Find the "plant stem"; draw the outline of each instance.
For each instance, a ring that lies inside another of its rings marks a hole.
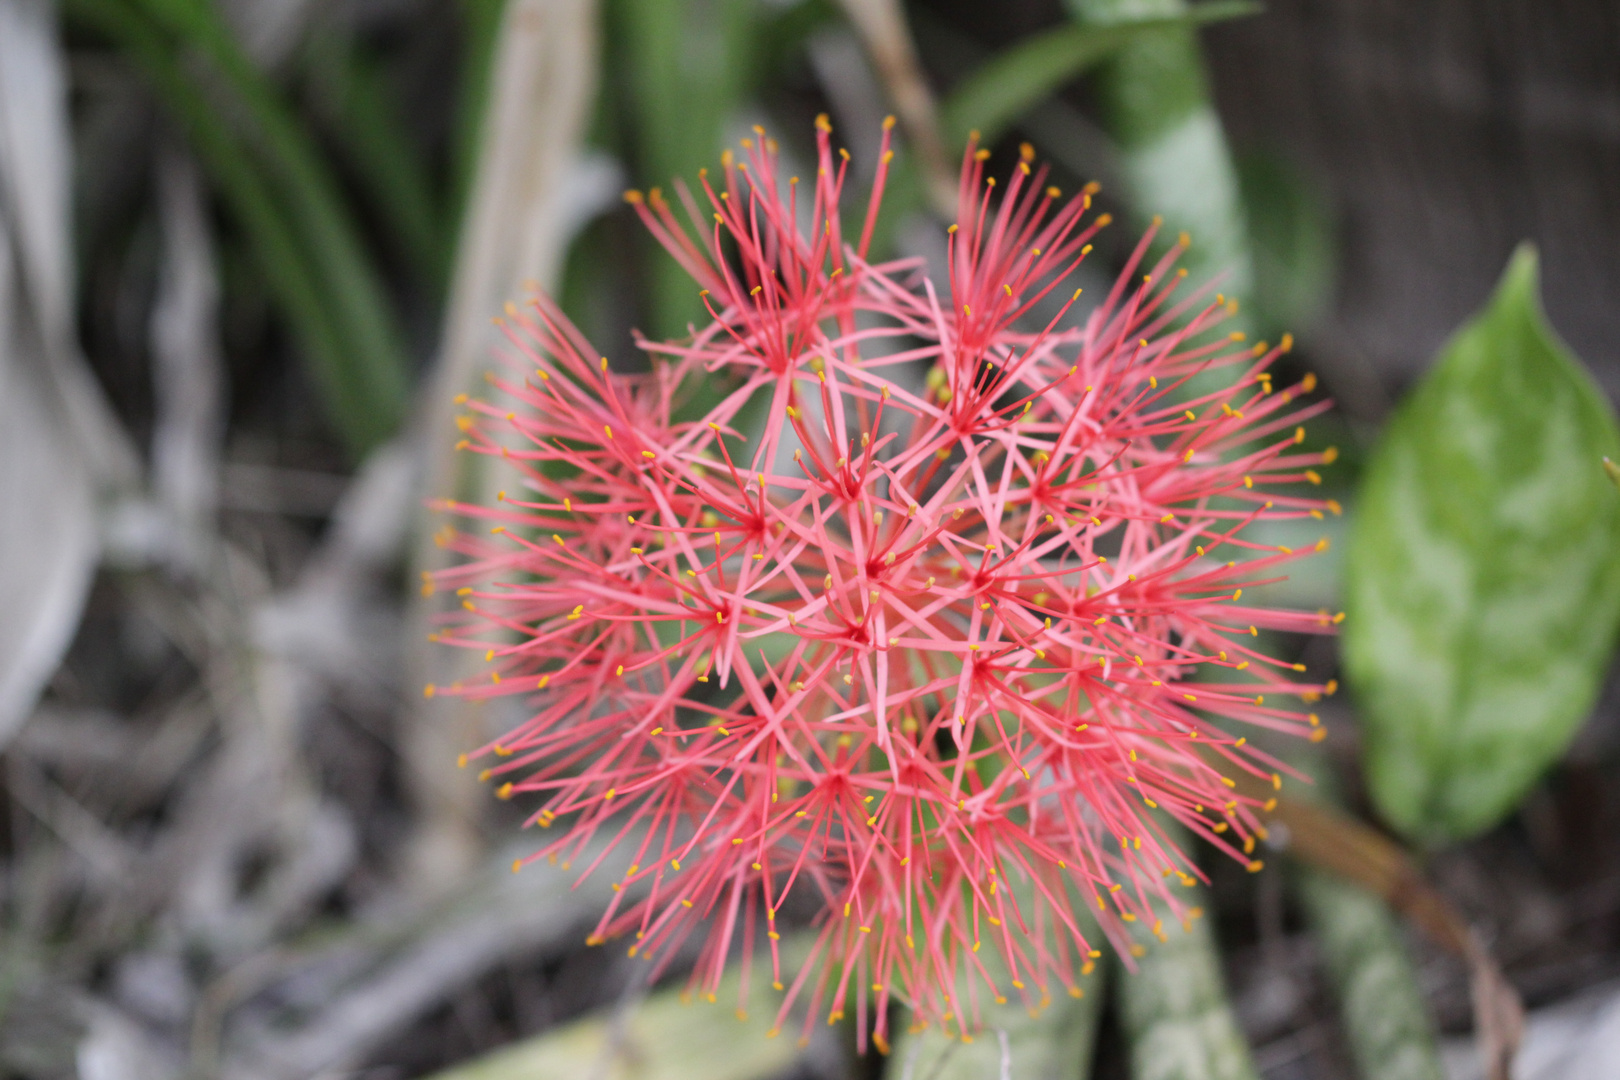
[[[908,1080],[985,1080],[1008,1073],[1023,1080],[1079,1080],[1090,1075],[1109,967],[1101,963],[1082,983],[1080,997],[1058,996],[1042,1009],[1029,1011],[1019,1002],[983,1005],[983,1029],[971,1039],[958,1038],[935,1027],[905,1033],[896,1039],[888,1075]],[[1000,1035],[1007,1039],[1006,1072]]]
[[[1374,895],[1330,875],[1311,869],[1300,869],[1296,885],[1309,924],[1323,951],[1326,968],[1340,1004],[1343,1026],[1360,1075],[1370,1080],[1442,1080],[1444,1073],[1426,1007],[1397,925],[1385,904]]]

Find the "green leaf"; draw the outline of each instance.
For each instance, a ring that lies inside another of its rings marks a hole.
[[[919,1028],[909,1023],[897,1024],[889,1077],[908,1076],[918,1080],[983,1080],[1009,1074],[1022,1080],[1079,1080],[1090,1075],[1107,987],[1109,963],[1086,960],[1071,991],[1055,979],[1038,994],[1011,988],[999,1003],[986,994],[976,971],[958,980],[957,994],[963,1000],[976,1000],[978,1033],[964,1037],[955,1023]],[[976,958],[998,987],[1020,986],[997,950],[986,949]],[[1076,905],[1081,927],[1099,950],[1107,945],[1083,904]],[[1034,889],[1028,882],[1011,883],[1021,905],[1033,901]],[[1007,1040],[1004,1054],[1001,1035]]]
[[[1168,29],[1185,28],[1257,13],[1260,5],[1242,0],[1216,0],[1170,16],[1061,27],[1031,37],[1000,52],[963,80],[944,102],[941,112],[947,138],[959,147],[965,143],[970,132],[977,129],[986,145],[995,141],[1022,114],[1128,43]]]
[[[1385,900],[1342,878],[1299,861],[1289,874],[1307,926],[1317,943],[1328,983],[1337,1002],[1341,1029],[1362,1080],[1443,1080],[1445,1075],[1434,1024],[1400,926]],[[1316,745],[1289,753],[1289,763],[1315,780],[1313,786],[1296,790],[1297,797],[1340,807],[1344,801],[1331,759]]]
[[[1141,951],[1134,972],[1120,971],[1117,982],[1122,1026],[1129,1042],[1133,1077],[1137,1080],[1258,1080],[1259,1074],[1229,1001],[1221,971],[1220,956],[1206,919],[1199,918],[1180,926],[1167,918],[1162,926],[1163,940],[1156,940],[1139,922],[1133,932]],[[1202,890],[1184,897],[1203,896]]]
[[[353,178],[363,189],[366,203],[387,232],[389,240],[417,274],[437,292],[443,288],[448,273],[449,245],[424,154],[413,144],[382,66],[364,52],[351,35],[324,27],[313,35],[307,54],[312,86],[311,105],[332,137],[333,147],[345,159]]]
[[[1253,300],[1254,271],[1250,234],[1233,159],[1211,95],[1199,40],[1193,27],[1181,24],[1138,35],[1101,63],[1091,83],[1104,126],[1118,147],[1123,195],[1138,222],[1162,217],[1159,250],[1180,233],[1188,233],[1193,245],[1178,261],[1196,285],[1218,279],[1222,292],[1241,301],[1244,309],[1225,325],[1230,332],[1253,332],[1247,305]],[[1184,16],[1207,5],[1189,5],[1184,0],[1065,0],[1071,16],[1083,26],[1110,26],[1125,18]]]
[[[409,381],[404,346],[384,290],[334,178],[309,133],[237,45],[212,5],[198,0],[71,0],[67,9],[108,36],[143,70],[160,98],[185,129],[200,159],[247,231],[273,291],[305,345],[327,409],[356,457],[392,433],[404,416]]]
[[[292,229],[274,200],[265,181],[222,116],[196,90],[161,34],[136,13],[114,0],[71,0],[68,11],[110,38],[143,73],[178,121],[248,238],[261,273],[309,355],[316,381],[341,428],[365,435],[370,414],[360,414],[358,395],[346,391],[344,345],[309,271]]]
[[[1237,161],[1244,212],[1247,220],[1254,270],[1253,304],[1260,334],[1308,331],[1321,317],[1333,290],[1337,254],[1330,215],[1310,182],[1279,155],[1262,151],[1246,154]]]
[[[1399,925],[1382,900],[1354,885],[1317,870],[1301,869],[1297,878],[1301,905],[1322,953],[1329,980],[1338,999],[1342,1026],[1360,1075],[1368,1080],[1443,1080],[1445,1075],[1434,1030],[1416,973],[1401,936]]]
[[[1170,26],[1134,38],[1103,66],[1094,88],[1107,129],[1126,151],[1154,143],[1210,104],[1211,98],[1200,43],[1190,27]],[[1196,10],[1187,0],[1066,0],[1065,5],[1073,19],[1082,25],[1111,26],[1126,19],[1169,18]]]
[[[1432,844],[1470,837],[1508,814],[1541,772],[1560,755],[1595,700],[1620,620],[1620,500],[1605,476],[1601,458],[1620,456],[1620,436],[1612,409],[1546,322],[1538,301],[1536,254],[1527,244],[1515,254],[1489,306],[1446,344],[1435,367],[1400,407],[1367,467],[1347,559],[1346,669],[1364,717],[1364,756],[1371,794],[1381,814],[1409,837]]]
[[[430,1080],[524,1080],[597,1076],[619,1080],[763,1080],[788,1073],[798,1057],[797,1036],[802,1012],[795,1014],[793,1026],[778,1036],[774,1025],[783,995],[770,986],[769,959],[757,958],[745,994],[740,970],[735,964],[721,981],[713,1000],[703,1001],[677,987],[658,990],[620,1010],[605,1009],[434,1075]],[[801,963],[810,942],[802,936],[783,941],[783,964],[788,970]]]
[[[611,48],[619,50],[614,60],[623,66],[626,97],[635,137],[634,171],[643,185],[668,187],[676,179],[695,186],[700,169],[715,169],[724,146],[727,124],[738,117],[758,36],[760,14],[757,6],[744,0],[617,0],[609,7]],[[696,286],[686,272],[648,237],[642,242],[651,255],[647,328],[655,339],[684,336],[690,323],[707,319]]]

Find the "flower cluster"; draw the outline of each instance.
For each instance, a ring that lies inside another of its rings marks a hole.
[[[623,939],[631,954],[666,963],[702,927],[694,982],[712,993],[730,949],[752,954],[763,932],[776,984],[833,1019],[852,1007],[881,1049],[892,1000],[908,1004],[918,1021],[971,1032],[983,994],[1041,1005],[1053,991],[1075,993],[1104,936],[1128,948],[1127,923],[1193,915],[1176,889],[1200,874],[1177,840],[1190,833],[1250,865],[1261,805],[1235,787],[1239,770],[1274,784],[1280,765],[1242,737],[1248,727],[1311,734],[1317,719],[1297,707],[1325,690],[1261,651],[1260,629],[1322,633],[1331,618],[1246,604],[1242,594],[1303,553],[1244,539],[1252,522],[1338,512],[1308,495],[1328,454],[1301,449],[1311,383],[1274,387],[1270,367],[1286,350],[1214,330],[1235,305],[1186,285],[1174,265],[1186,237],[1154,261],[1145,236],[1109,294],[1083,317],[1066,285],[1108,218],[1090,215],[1090,189],[1065,200],[1027,150],[1000,189],[980,148],[967,150],[945,282],[930,281],[921,262],[867,259],[890,158],[887,140],[858,235],[846,235],[839,208],[850,166],[821,120],[814,183],[782,178],[776,145],[761,134],[695,192],[628,194],[649,229],[696,279],[713,320],[680,342],[644,342],[650,373],[617,374],[543,296],[505,318],[514,375],[492,379],[496,400],[466,402],[462,448],[504,458],[523,478],[494,505],[440,504],[474,526],[443,535],[462,560],[429,581],[463,597],[436,637],[486,653],[488,676],[428,693],[523,696],[528,720],[481,750],[501,797],[533,800],[532,824],[558,830],[535,858],[627,847],[631,863],[590,940]],[[808,961],[786,962],[776,933],[783,910],[817,913]]]

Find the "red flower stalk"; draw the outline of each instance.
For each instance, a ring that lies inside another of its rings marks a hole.
[[[834,155],[823,120],[812,195],[780,180],[775,146],[763,138],[696,197],[679,189],[690,230],[658,194],[628,196],[651,230],[702,285],[713,321],[684,342],[650,343],[651,375],[614,374],[546,298],[505,320],[519,374],[495,383],[501,402],[469,401],[463,448],[510,459],[525,481],[493,507],[446,504],[499,535],[447,532],[464,562],[433,577],[465,598],[438,638],[487,652],[489,679],[440,691],[477,699],[516,694],[531,702],[531,718],[482,750],[502,797],[532,797],[534,824],[560,832],[534,855],[573,860],[600,833],[634,860],[590,940],[628,937],[630,953],[667,964],[693,932],[708,927],[693,980],[711,994],[733,944],[747,956],[765,930],[774,980],[835,1018],[851,1007],[883,1048],[890,1001],[904,1001],[920,1021],[974,1028],[981,993],[1039,1004],[1090,968],[1100,933],[1126,946],[1125,921],[1191,917],[1175,888],[1202,876],[1166,822],[1251,865],[1259,807],[1232,789],[1235,769],[1275,781],[1281,765],[1245,741],[1246,726],[1315,735],[1316,718],[1285,702],[1330,692],[1259,650],[1258,629],[1322,633],[1334,619],[1244,604],[1243,594],[1304,553],[1245,540],[1250,523],[1338,511],[1299,492],[1333,454],[1299,452],[1312,382],[1277,390],[1268,369],[1287,350],[1210,332],[1232,309],[1221,297],[1185,290],[1174,264],[1185,237],[1144,274],[1150,231],[1109,296],[1077,327],[1065,318],[1078,296],[1050,297],[1091,250],[1090,190],[1064,202],[1026,151],[997,202],[983,149],[968,148],[950,246],[948,296],[939,296],[915,260],[873,265],[866,256],[889,157],[887,144],[858,241],[846,240],[838,212],[849,159]],[[777,913],[803,897],[821,911],[810,961],[786,972],[778,950]],[[723,379],[729,391],[705,416],[681,419],[695,383]]]

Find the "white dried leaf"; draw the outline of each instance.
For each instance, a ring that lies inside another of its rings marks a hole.
[[[0,662],[0,747],[17,731],[72,638],[95,563],[97,548],[93,480],[84,447],[66,413],[50,355],[51,337],[59,338],[72,317],[65,194],[41,190],[46,183],[66,185],[66,117],[61,101],[60,59],[45,5],[27,0],[0,0],[0,507]]]
[[[438,369],[430,383],[434,416],[444,417],[438,402],[471,385],[496,339],[489,318],[525,291],[525,281],[553,282],[560,267],[571,228],[578,228],[580,143],[596,89],[597,17],[595,0],[515,0],[505,12],[495,55],[476,178],[459,245]],[[448,422],[435,428],[435,434],[448,429]]]
[[[77,1072],[80,1080],[161,1080],[178,1075],[179,1063],[170,1059],[135,1022],[110,1007],[92,1004],[89,1008],[89,1030],[77,1049]]]
[[[48,337],[58,335],[72,325],[72,271],[67,194],[70,189],[70,145],[67,123],[64,73],[49,4],[39,0],[0,0],[0,195],[9,211],[11,240],[18,254],[21,283]]]
[[[251,58],[265,69],[276,69],[285,64],[303,40],[317,6],[310,0],[226,0],[222,7],[226,20]]]
[[[136,455],[79,352],[74,330],[75,297],[71,221],[71,132],[69,124],[65,65],[57,36],[53,6],[48,0],[0,0],[0,214],[7,218],[14,271],[13,288],[36,328],[42,360],[47,369],[43,390],[103,488],[125,488],[136,480],[138,469]]]
[[[87,467],[51,406],[43,381],[39,351],[27,349],[29,334],[16,316],[9,255],[0,227],[0,506],[7,508],[0,515],[0,747],[10,740],[59,662],[77,625],[97,554],[92,481]]]

